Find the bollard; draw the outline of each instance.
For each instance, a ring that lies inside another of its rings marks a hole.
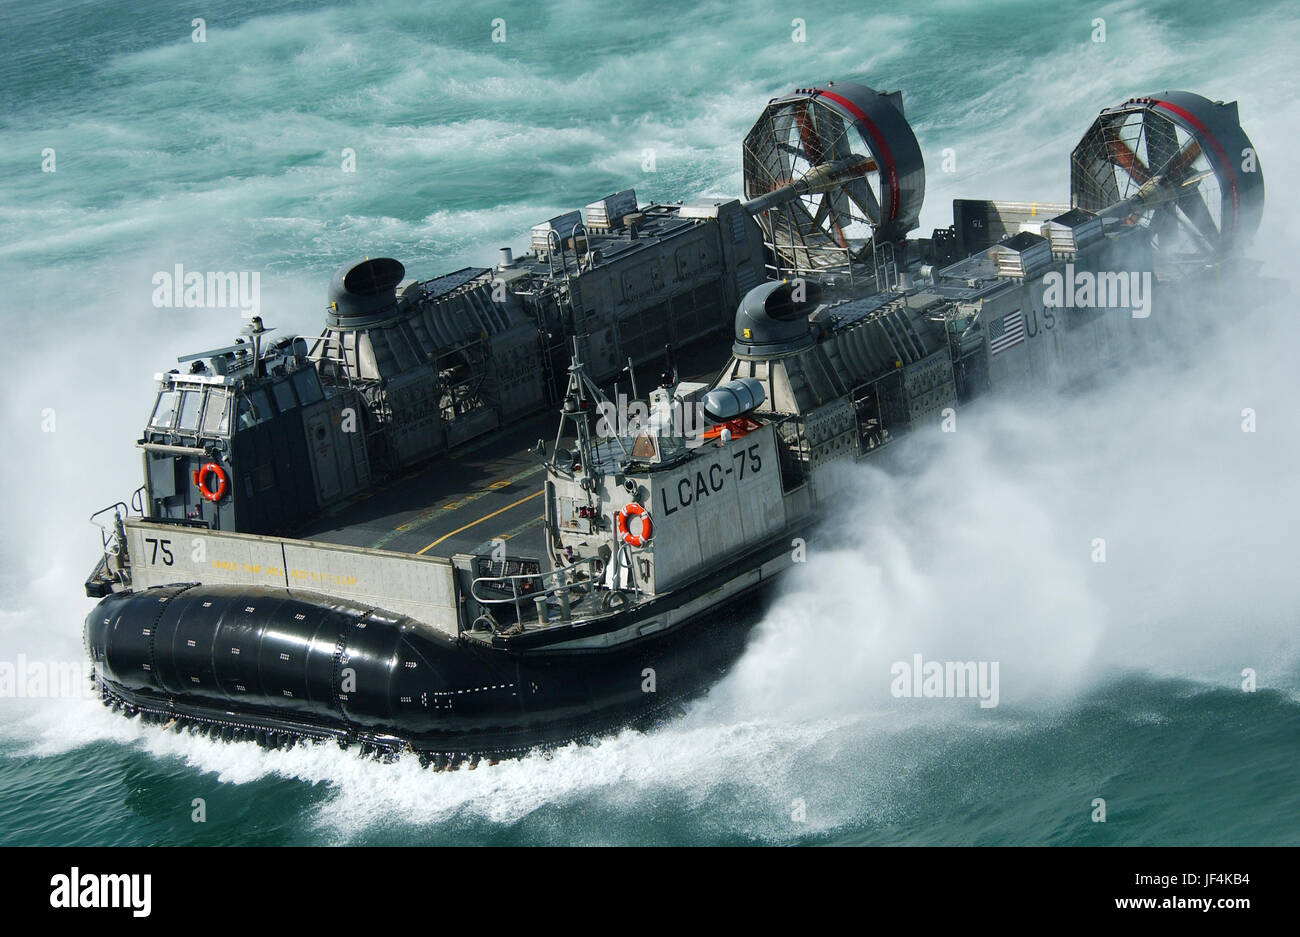
[[[561,573],[558,594],[561,610],[561,621],[567,623],[571,620],[570,604],[570,600],[568,592],[568,578],[567,573]]]

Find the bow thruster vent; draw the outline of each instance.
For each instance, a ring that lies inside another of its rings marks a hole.
[[[743,167],[746,207],[760,220],[781,275],[815,274],[845,269],[872,244],[898,241],[916,226],[924,193],[924,167],[919,146],[903,114],[900,93],[884,94],[857,83],[836,82],[773,99],[745,138]]]
[[[1215,260],[1250,238],[1258,227],[1263,205],[1263,176],[1251,144],[1239,124],[1236,104],[1215,103],[1191,92],[1171,91],[1144,98],[1136,98],[1102,112],[1073,151],[1071,162],[1072,197],[1076,206],[1148,228],[1154,245],[1167,260],[1197,263]]]

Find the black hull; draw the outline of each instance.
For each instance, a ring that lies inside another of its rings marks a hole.
[[[758,610],[755,596],[748,596],[673,629],[613,649],[511,651],[487,647],[470,638],[453,639],[401,617],[321,597],[290,596],[282,590],[180,585],[106,597],[87,617],[84,641],[98,669],[105,702],[164,723],[193,726],[221,738],[251,738],[274,746],[295,739],[334,739],[383,752],[413,750],[441,763],[474,756],[503,757],[655,722],[709,687],[739,656]]]

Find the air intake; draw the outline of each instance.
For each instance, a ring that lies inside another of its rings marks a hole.
[[[327,317],[330,325],[350,328],[372,324],[382,319],[392,312],[396,305],[396,287],[404,279],[405,269],[400,262],[391,258],[368,258],[358,263],[340,268],[332,278],[329,290],[330,305]]]
[[[772,357],[795,352],[815,344],[808,317],[817,307],[821,294],[821,287],[813,280],[797,280],[788,282],[768,282],[751,289],[741,301],[736,315],[733,354],[746,357]]]
[[[1050,243],[1045,237],[1028,232],[1021,232],[1013,237],[1001,242],[990,249],[989,253],[995,265],[998,276],[1019,279],[1030,277],[1050,264],[1052,259]]]

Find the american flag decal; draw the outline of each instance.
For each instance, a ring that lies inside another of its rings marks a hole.
[[[1026,337],[1025,320],[1022,311],[1018,309],[1000,318],[993,320],[989,325],[988,335],[991,355],[996,355],[1007,349],[1024,342]]]

